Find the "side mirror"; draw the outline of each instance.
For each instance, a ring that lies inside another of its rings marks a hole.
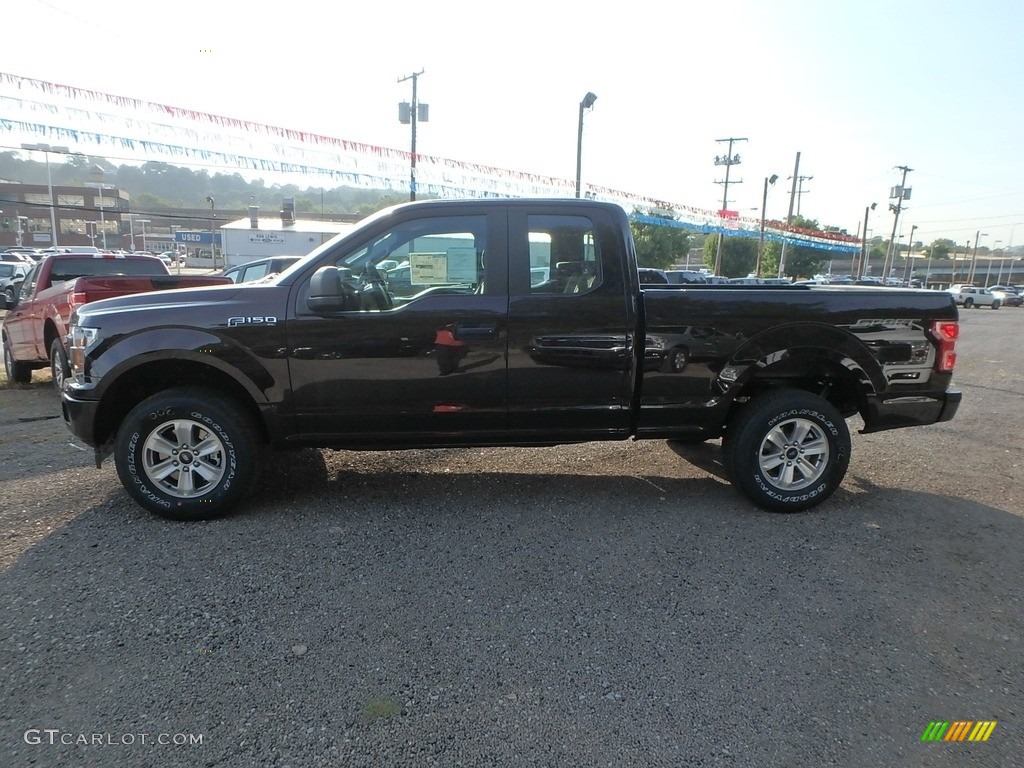
[[[307,307],[312,311],[319,314],[343,311],[355,309],[358,305],[354,289],[351,285],[351,269],[333,266],[324,266],[317,270],[311,279]]]

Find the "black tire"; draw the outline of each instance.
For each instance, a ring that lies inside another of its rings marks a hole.
[[[687,365],[689,360],[689,351],[684,347],[674,347],[666,355],[663,365],[663,371],[671,373],[678,373],[683,371]]]
[[[841,484],[849,464],[851,444],[847,424],[835,407],[818,396],[798,390],[781,390],[763,395],[742,407],[729,423],[723,443],[725,466],[733,485],[759,506],[774,512],[796,512],[811,508],[828,498]]]
[[[3,354],[5,374],[10,383],[26,384],[31,383],[32,369],[29,365],[14,360],[10,347],[9,340],[5,337],[3,340]]]
[[[146,509],[164,518],[186,521],[209,519],[226,514],[249,493],[259,475],[263,446],[252,417],[238,404],[209,390],[197,388],[180,388],[159,393],[143,401],[128,414],[119,431],[114,454],[118,476],[129,494]]]
[[[969,298],[965,299],[964,298],[963,305],[966,310],[967,309],[972,308],[973,304],[974,304],[973,299]]]
[[[1000,309],[1001,303],[998,299],[992,303],[991,308],[991,309],[996,310]]]
[[[10,307],[14,304],[16,296],[14,289],[11,287],[9,287],[4,290],[5,302],[6,307]]]
[[[70,368],[66,352],[63,345],[59,339],[55,339],[51,344],[50,351],[50,367],[53,384],[59,394],[62,390],[63,382],[70,374]]]

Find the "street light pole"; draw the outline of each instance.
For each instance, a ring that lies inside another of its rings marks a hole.
[[[214,212],[215,200],[211,195],[203,199],[210,204],[211,216],[210,224],[211,238],[211,260],[214,270],[216,267],[215,233]]]
[[[140,219],[139,222],[142,228],[142,242],[143,252],[148,253],[145,225],[151,223],[150,220]]]
[[[865,208],[864,223],[863,227],[860,262],[857,269],[853,273],[854,280],[861,279],[867,272],[868,266],[867,239],[868,223],[869,213],[877,207],[877,203],[873,203]]]
[[[765,179],[761,212],[760,233],[758,252],[755,272],[755,276],[759,278],[761,275],[761,269],[763,257],[765,230],[766,208],[767,197],[769,185],[774,185],[778,178],[777,174],[773,174]]]
[[[101,216],[101,226],[103,249],[107,250],[106,232],[105,223],[103,182],[104,172],[100,166],[97,165],[92,168],[90,174],[99,181],[95,182],[99,192],[99,205]]]
[[[998,245],[1004,241],[1001,240],[995,240],[989,256],[989,266],[987,274],[985,288],[989,287],[991,274],[992,260],[994,255],[998,250]],[[1001,284],[1003,261],[1000,257],[1000,266],[996,284]]]
[[[908,240],[908,249],[905,261],[903,280],[904,286],[908,285],[910,278],[911,255],[913,247],[913,239],[916,229],[918,228],[916,224],[911,227],[910,236]]]
[[[577,143],[576,171],[575,184],[575,197],[580,199],[581,195],[582,144],[584,113],[587,109],[592,109],[594,103],[597,97],[594,93],[588,91],[579,104],[578,134]]]
[[[58,247],[58,236],[56,218],[56,202],[54,197],[49,157],[49,153],[53,152],[65,154],[70,152],[69,148],[65,146],[51,146],[43,143],[35,144],[27,144],[23,143],[21,146],[23,150],[36,151],[40,151],[44,153],[46,163],[48,187],[48,193],[50,200],[51,238],[51,244],[54,248]]]
[[[981,233],[978,231],[975,238],[973,250],[967,283],[972,284],[975,278],[977,253],[979,241],[981,237],[987,237],[989,233]]]

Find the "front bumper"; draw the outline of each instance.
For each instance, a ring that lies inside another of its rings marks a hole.
[[[74,436],[89,446],[96,447],[96,440],[94,431],[99,401],[79,399],[69,396],[66,388],[61,399],[62,414],[65,424]]]
[[[941,393],[911,396],[897,396],[886,399],[875,397],[869,398],[862,433],[868,433],[904,427],[928,425],[953,419],[961,401],[962,393],[958,390],[949,390]]]

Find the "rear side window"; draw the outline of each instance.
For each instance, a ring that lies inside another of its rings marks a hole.
[[[85,276],[142,276],[167,275],[167,270],[158,259],[137,258],[133,259],[115,258],[100,258],[82,257],[84,258],[60,259],[55,261],[50,279],[51,285]]]
[[[603,281],[601,254],[593,223],[589,218],[569,215],[539,215],[527,215],[531,274],[546,274],[547,280],[536,282],[531,278],[531,293],[551,293],[569,295],[588,293],[601,285]]]

